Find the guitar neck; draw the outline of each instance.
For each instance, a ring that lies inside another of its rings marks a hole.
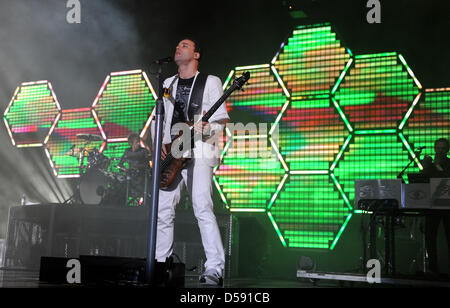
[[[210,118],[225,101],[231,94],[232,92],[236,90],[236,88],[235,86],[231,86],[229,89],[224,92],[224,93],[218,100],[208,111],[202,118],[203,123],[204,122],[208,122],[208,121]]]

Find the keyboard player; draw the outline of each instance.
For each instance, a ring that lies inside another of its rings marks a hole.
[[[435,213],[431,213],[426,216],[425,235],[426,247],[428,254],[429,267],[428,269],[431,273],[435,274],[439,273],[437,261],[437,240],[438,228],[441,221],[443,221],[449,255],[450,257],[450,213],[437,212]],[[435,155],[434,160],[429,156],[427,154],[421,162],[424,167],[422,171],[423,176],[429,179],[432,178],[450,178],[450,158],[447,156],[450,149],[449,139],[441,138],[436,140],[434,145]]]

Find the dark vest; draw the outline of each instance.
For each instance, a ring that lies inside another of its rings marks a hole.
[[[208,74],[199,73],[194,83],[190,98],[189,103],[187,114],[187,120],[191,122],[195,121],[194,120],[194,116],[200,114],[202,110],[202,104],[204,92],[205,87],[207,78],[208,78]]]

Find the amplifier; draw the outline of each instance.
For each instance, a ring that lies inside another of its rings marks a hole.
[[[40,281],[46,282],[54,284],[63,284],[67,283],[67,275],[70,268],[67,268],[68,262],[72,258],[45,257],[41,257],[40,263],[39,280]]]

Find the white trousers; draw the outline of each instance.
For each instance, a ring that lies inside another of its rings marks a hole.
[[[224,249],[218,225],[213,211],[212,190],[212,184],[213,168],[207,165],[200,160],[192,160],[187,167],[182,169],[178,178],[174,184],[173,190],[160,190],[159,195],[158,215],[157,232],[156,255],[157,262],[163,262],[173,253],[175,208],[180,200],[181,191],[185,185],[192,202],[193,210],[199,226],[202,242],[206,258],[205,269],[214,269],[223,275],[225,260]]]

